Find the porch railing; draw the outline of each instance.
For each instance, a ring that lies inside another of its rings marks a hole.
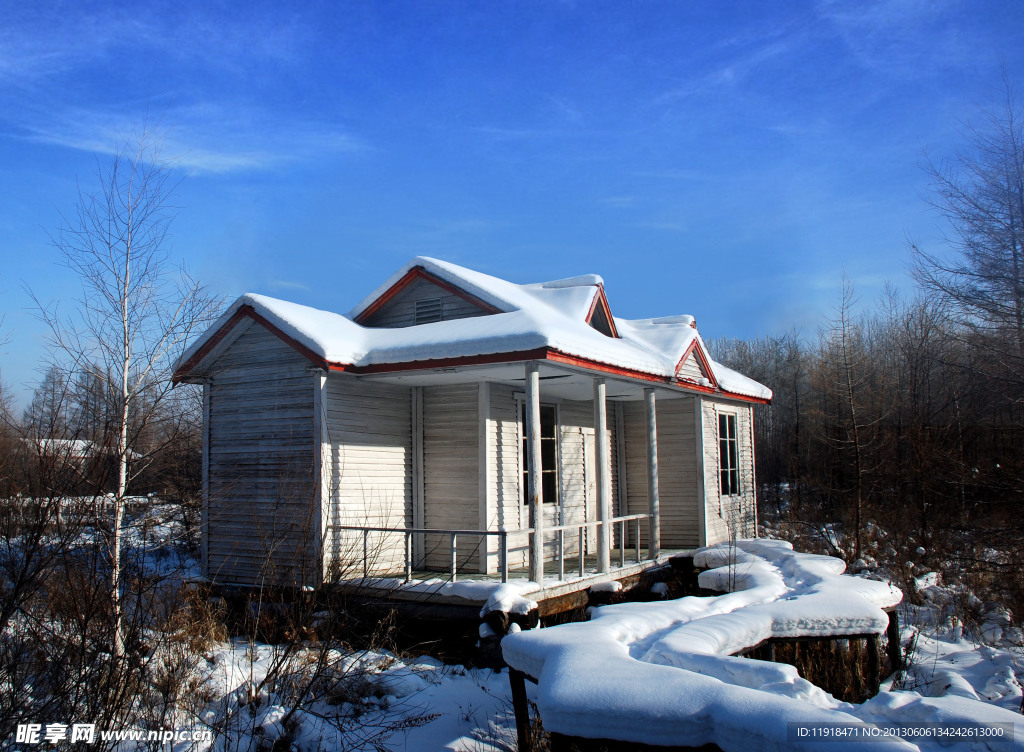
[[[485,540],[495,536],[498,540],[498,572],[504,584],[509,578],[509,538],[526,538],[527,544],[530,536],[536,531],[532,528],[513,530],[489,530],[328,525],[327,532],[360,532],[362,541],[361,561],[363,578],[369,578],[371,565],[370,534],[403,535],[403,563],[405,582],[411,582],[414,568],[413,536],[449,536],[449,573],[453,583],[458,577],[458,538],[474,537]],[[585,565],[590,530],[599,534],[601,526],[609,525],[613,533],[618,531],[619,568],[626,566],[627,531],[632,530],[633,536],[635,563],[641,562],[641,522],[650,520],[646,513],[614,517],[605,522],[592,521],[543,527],[546,544],[549,535],[553,535],[557,548],[554,558],[558,565],[559,580],[565,579],[567,557],[565,542],[575,533],[577,548],[578,571],[580,578],[586,574]],[[489,547],[485,547],[484,556],[490,555]]]

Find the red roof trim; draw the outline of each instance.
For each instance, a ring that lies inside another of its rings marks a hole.
[[[356,374],[391,373],[402,371],[416,371],[534,360],[542,360],[580,367],[588,370],[645,381],[673,386],[748,402],[770,404],[769,400],[727,392],[669,377],[655,375],[636,370],[619,367],[564,353],[547,347],[534,350],[500,353],[384,364],[356,367],[339,364],[329,364],[330,370],[350,372]]]
[[[219,328],[203,346],[186,361],[176,369],[172,377],[173,383],[178,383],[206,357],[231,331],[242,319],[249,318],[263,326],[284,342],[321,368],[327,368],[327,361],[309,348],[296,340],[260,314],[251,306],[246,304],[241,306],[224,325]]]
[[[356,324],[362,324],[371,317],[403,290],[418,279],[426,280],[450,293],[458,296],[488,313],[501,313],[501,310],[470,293],[434,275],[421,266],[416,266],[411,269],[400,279],[362,311],[354,320]]]
[[[600,306],[608,322],[613,337],[618,338],[620,336],[617,331],[603,285],[597,285],[598,290],[592,303],[585,320],[587,324],[592,326],[591,322],[596,310]]]

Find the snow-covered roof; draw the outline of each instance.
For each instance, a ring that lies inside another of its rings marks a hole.
[[[211,328],[192,344],[179,361],[177,377],[183,377],[203,356],[233,318],[250,310],[329,365],[355,370],[401,364],[415,370],[417,362],[522,353],[544,349],[596,364],[672,381],[683,357],[698,349],[720,390],[731,395],[766,400],[772,398],[770,389],[710,360],[690,315],[636,320],[613,318],[618,337],[609,337],[589,325],[586,319],[603,293],[603,279],[595,274],[533,284],[517,284],[429,257],[416,257],[397,271],[345,316],[251,293],[240,296]],[[498,313],[398,328],[366,327],[356,321],[413,271],[421,270],[492,307]]]

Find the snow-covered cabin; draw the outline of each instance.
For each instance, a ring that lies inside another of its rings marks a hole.
[[[649,562],[667,550],[692,548],[756,534],[752,404],[769,402],[771,390],[711,360],[691,315],[629,321],[613,315],[602,279],[595,274],[522,286],[432,258],[418,257],[407,263],[345,316],[254,294],[244,295],[182,355],[174,379],[202,384],[204,405],[202,554],[205,574],[217,583],[318,585],[340,579],[433,570],[502,578],[522,567],[537,582],[546,563],[548,575],[575,572],[581,566],[606,573],[620,563],[623,547]]]

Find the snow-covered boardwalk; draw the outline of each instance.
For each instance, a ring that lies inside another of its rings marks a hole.
[[[882,634],[889,624],[885,609],[897,605],[903,595],[892,585],[843,575],[844,563],[831,557],[795,553],[786,542],[756,540],[702,549],[694,561],[699,566],[714,568],[700,574],[701,587],[732,591],[718,597],[688,597],[669,602],[619,604],[594,610],[590,621],[508,635],[501,644],[506,663],[538,681],[537,704],[546,729],[563,735],[669,746],[715,744],[728,751],[794,749],[790,723],[888,723],[894,722],[1012,723],[1020,717],[1002,709],[956,697],[924,698],[912,693],[884,692],[860,706],[842,702],[800,677],[793,666],[732,656],[767,639],[848,635]],[[895,739],[861,744],[858,749],[914,750],[927,748]],[[1003,741],[992,749],[1024,749],[1024,745]]]

